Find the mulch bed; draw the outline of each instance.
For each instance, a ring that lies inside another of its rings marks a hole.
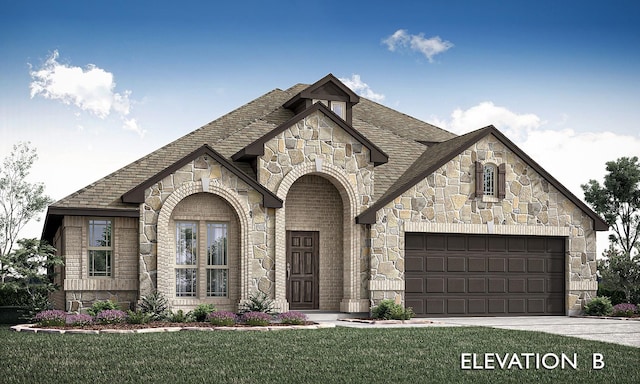
[[[205,322],[184,322],[180,323],[164,322],[150,322],[143,324],[131,324],[127,323],[111,324],[96,324],[81,326],[73,326],[69,325],[61,326],[52,326],[42,327],[49,329],[72,330],[76,329],[89,330],[108,330],[112,329],[117,330],[134,330],[152,328],[169,328],[173,327],[188,328],[208,328],[221,327]],[[252,326],[244,324],[236,324],[228,328],[248,328],[261,327],[259,326]],[[293,325],[278,323],[271,323],[266,326],[273,327],[289,327]],[[316,323],[308,321],[302,325],[312,325]]]

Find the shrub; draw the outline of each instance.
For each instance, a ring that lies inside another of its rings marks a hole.
[[[247,312],[242,315],[241,320],[245,323],[249,325],[256,326],[265,326],[269,324],[272,320],[272,315],[262,312]]]
[[[196,321],[201,322],[205,321],[207,316],[211,313],[215,311],[215,306],[212,304],[199,304],[194,310],[190,312],[190,314]]]
[[[161,321],[165,320],[170,313],[169,310],[168,301],[164,295],[157,291],[155,291],[148,295],[142,297],[138,308],[145,313],[150,314],[150,321]]]
[[[290,312],[285,312],[278,315],[278,319],[279,319],[281,323],[285,324],[300,325],[304,324],[308,320],[307,316],[303,313],[295,311],[288,311]]]
[[[107,310],[120,310],[120,308],[118,304],[112,301],[108,300],[106,301],[97,301],[93,303],[91,307],[87,309],[87,313],[92,316],[96,316],[101,312]]]
[[[126,322],[130,324],[145,324],[149,322],[151,318],[151,314],[143,312],[144,311],[139,310],[135,311],[129,310],[127,312],[127,317]]]
[[[411,307],[405,308],[401,305],[390,299],[386,299],[381,301],[379,305],[373,308],[372,312],[372,316],[374,319],[391,320],[407,320],[413,317],[414,313]]]
[[[597,293],[597,296],[604,296],[608,297],[613,305],[627,302],[627,298],[625,292],[621,290],[610,290],[603,287],[599,285]]]
[[[177,312],[171,313],[168,317],[168,318],[170,322],[179,323],[183,323],[188,321],[189,319],[189,315],[185,314],[183,310],[178,310]]]
[[[96,317],[96,321],[102,324],[116,324],[125,322],[127,318],[127,313],[121,310],[115,309],[107,309],[109,310],[104,310],[98,313]]]
[[[66,319],[67,315],[64,311],[60,310],[46,310],[36,314],[34,318],[35,322],[42,326],[62,326],[66,324]]]
[[[622,304],[618,304],[613,307],[613,316],[630,317],[634,315],[638,310],[638,308],[636,305],[628,303],[620,303]]]
[[[600,316],[606,316],[611,314],[613,310],[613,307],[609,298],[605,297],[596,297],[589,301],[586,305],[584,310],[587,315]]]
[[[206,320],[212,324],[218,326],[231,326],[235,324],[238,320],[237,314],[231,312],[225,311],[221,311],[219,312],[212,312],[207,315]]]
[[[255,312],[262,312],[267,314],[271,314],[275,313],[275,310],[273,302],[266,294],[260,291],[256,291],[250,295],[249,300],[243,304],[240,310],[240,313]]]
[[[94,320],[95,319],[91,316],[86,314],[71,314],[66,317],[66,323],[67,325],[78,326],[84,326],[93,324]]]

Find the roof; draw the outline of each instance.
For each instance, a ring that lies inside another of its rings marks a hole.
[[[356,95],[331,74],[311,85],[297,84],[286,90],[275,89],[141,158],[51,205],[48,211],[43,232],[43,239],[51,239],[63,215],[88,215],[120,216],[135,215],[138,211],[139,198],[131,197],[177,165],[189,160],[194,153],[205,151],[219,157],[219,161],[242,179],[253,181],[251,185],[262,193],[267,204],[279,204],[256,180],[256,175],[249,162],[241,161],[260,153],[260,144],[300,119],[310,108],[326,115],[371,150],[371,158],[376,166],[374,198],[374,206],[357,217],[360,222],[367,222],[373,209],[396,194],[418,177],[429,171],[448,156],[455,156],[455,151],[474,136],[492,130],[515,148],[513,144],[494,128],[458,137],[452,133],[362,97]],[[317,103],[303,111],[298,113],[286,107],[298,103],[300,98],[332,94],[344,97],[352,106],[351,124],[340,119],[321,103]],[[537,170],[555,184],[568,196],[587,212],[593,212],[536,164]],[[521,156],[534,164],[520,149]],[[420,143],[429,143],[428,147]]]

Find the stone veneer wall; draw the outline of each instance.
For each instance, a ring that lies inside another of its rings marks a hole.
[[[89,306],[95,301],[111,300],[120,303],[121,307],[126,308],[132,307],[136,303],[138,295],[138,251],[137,246],[138,220],[134,218],[111,218],[113,225],[113,277],[88,277],[88,221],[91,217],[73,216],[65,216],[61,228],[61,239],[56,241],[65,260],[63,287],[65,292],[65,310],[80,311]]]
[[[584,302],[594,296],[597,289],[596,273],[596,243],[592,220],[492,135],[483,139],[391,202],[377,213],[377,223],[371,226],[371,279],[369,287],[376,302],[384,298],[404,298],[404,231],[479,233],[491,233],[551,236],[565,236],[567,240],[567,312],[572,313],[579,312]],[[504,199],[474,196],[475,160],[497,164],[506,163],[506,195]]]
[[[262,206],[263,197],[227,169],[206,155],[196,159],[152,186],[145,191],[145,201],[141,206],[139,242],[140,246],[140,297],[148,294],[157,289],[170,297],[175,279],[171,274],[175,256],[175,226],[171,227],[170,220],[173,211],[182,200],[192,195],[204,192],[220,196],[234,212],[238,219],[239,282],[239,301],[245,300],[253,290],[259,289],[267,293],[271,290],[274,283],[273,261],[268,254],[268,233],[273,214],[269,215]],[[179,302],[179,306],[186,305],[190,307],[195,305]]]
[[[320,112],[315,112],[269,140],[265,144],[265,154],[258,158],[258,180],[285,201],[285,207],[275,210],[275,247],[276,279],[275,300],[280,309],[287,309],[285,280],[286,250],[286,201],[289,190],[298,178],[310,174],[317,174],[327,179],[336,187],[342,198],[344,212],[343,217],[343,269],[344,275],[342,300],[340,304],[340,311],[351,312],[369,311],[369,301],[366,297],[366,279],[362,276],[369,271],[359,273],[368,262],[362,259],[367,254],[361,250],[362,226],[356,225],[354,217],[371,204],[374,190],[374,168],[370,160],[370,151],[358,141]]]

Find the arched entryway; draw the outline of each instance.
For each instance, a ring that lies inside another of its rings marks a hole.
[[[285,223],[287,247],[286,253],[287,285],[287,299],[291,309],[314,309],[339,311],[343,297],[344,275],[344,209],[342,196],[332,182],[322,176],[308,174],[297,179],[290,188],[286,197]]]

